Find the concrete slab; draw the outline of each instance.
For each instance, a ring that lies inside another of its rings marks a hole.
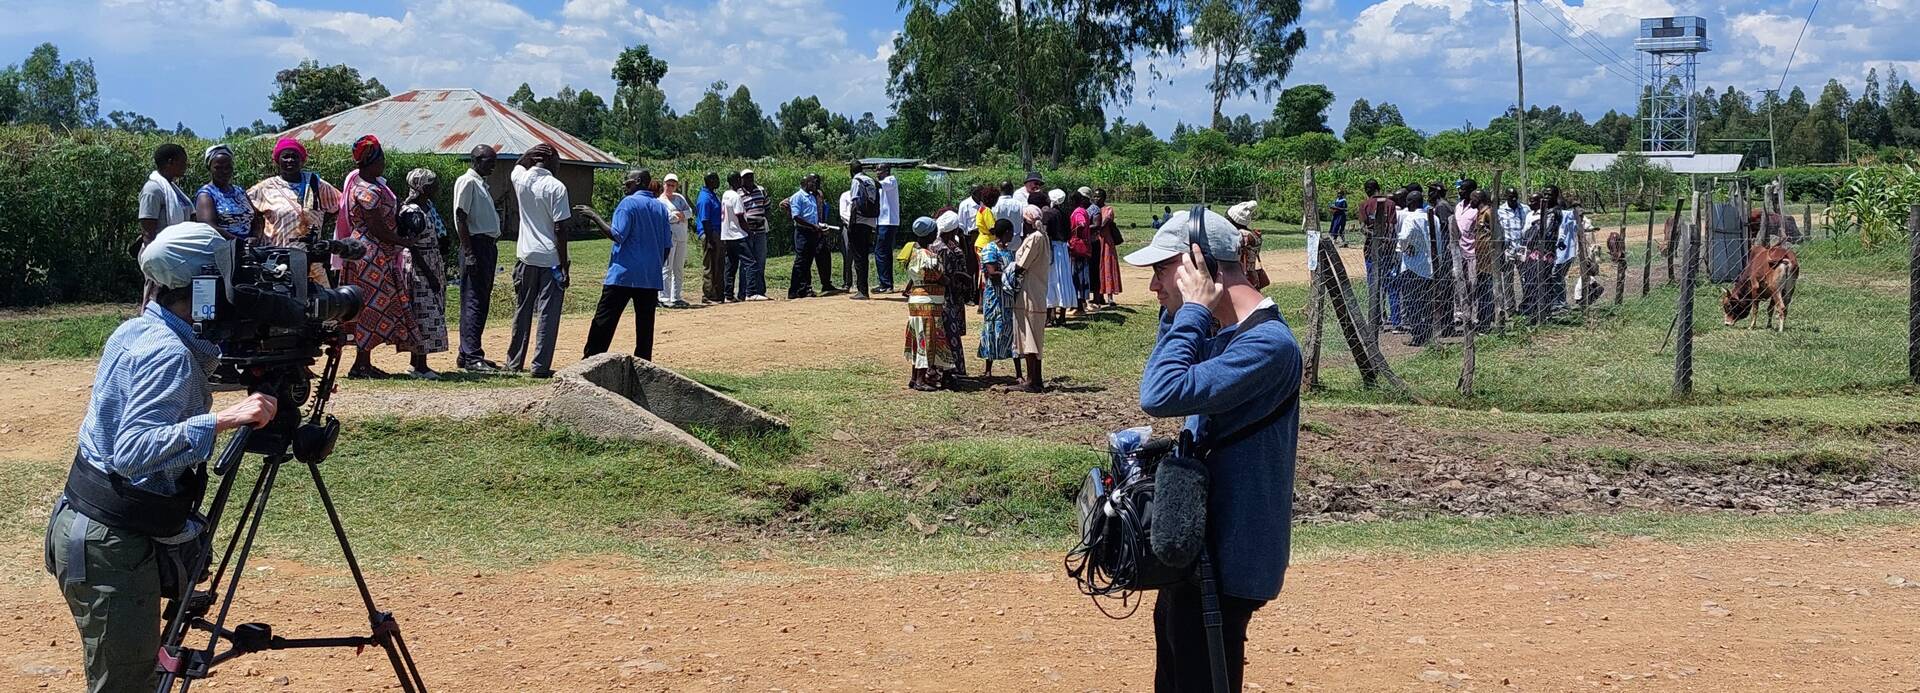
[[[687,432],[684,427],[695,426],[723,433],[762,433],[788,430],[787,422],[658,365],[629,355],[606,353],[582,360],[556,373],[550,398],[540,412],[542,421],[567,425],[586,435],[603,438],[662,442],[692,449],[719,467],[737,470],[739,465]]]

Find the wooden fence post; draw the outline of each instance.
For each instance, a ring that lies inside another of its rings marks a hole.
[[[1685,399],[1691,396],[1693,388],[1692,355],[1694,316],[1694,294],[1696,271],[1699,261],[1699,232],[1704,230],[1705,215],[1702,206],[1702,194],[1696,191],[1693,195],[1693,225],[1681,233],[1685,247],[1676,310],[1677,332],[1675,367],[1672,388],[1673,399]]]
[[[1310,271],[1309,326],[1309,345],[1304,366],[1303,381],[1309,390],[1317,389],[1319,385],[1318,374],[1322,349],[1326,295],[1324,277],[1328,268],[1315,256],[1317,249],[1309,249],[1309,259],[1314,265]],[[1319,225],[1317,202],[1317,189],[1313,167],[1305,167],[1303,175],[1303,230],[1310,238],[1318,235]],[[1320,244],[1329,243],[1330,239],[1320,238]]]
[[[1654,250],[1654,228],[1658,211],[1658,198],[1650,198],[1652,201],[1650,205],[1648,220],[1645,252],[1643,259],[1642,296],[1646,297],[1650,292],[1651,272],[1651,263]]]
[[[1676,282],[1675,267],[1676,258],[1684,252],[1680,246],[1681,216],[1686,197],[1677,197],[1674,211],[1667,230],[1667,246],[1665,254],[1665,261],[1666,276],[1670,285]]]
[[[1910,257],[1909,338],[1908,361],[1910,382],[1920,384],[1920,205],[1911,206],[1907,228],[1909,235]]]
[[[1808,202],[1803,208],[1803,220],[1801,234],[1803,242],[1810,242],[1814,239],[1813,232],[1813,226],[1812,203]]]

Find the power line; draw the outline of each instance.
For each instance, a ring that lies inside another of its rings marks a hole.
[[[1547,14],[1580,38],[1588,45],[1612,57],[1615,63],[1625,68],[1636,74],[1640,67],[1635,61],[1630,61],[1605,44],[1593,38],[1594,32],[1589,28],[1547,4],[1544,0],[1533,0],[1544,9],[1549,10]]]
[[[1815,0],[1810,8],[1783,70],[1781,78],[1774,92],[1774,97],[1770,102],[1768,108],[1768,132],[1770,164],[1777,167],[1779,163],[1777,152],[1776,136],[1774,126],[1774,113],[1781,101],[1780,92],[1790,72],[1792,64],[1797,54],[1797,50],[1814,13],[1818,8],[1819,0]]]
[[[1615,64],[1595,58],[1580,47],[1569,40],[1542,20],[1529,8],[1521,6],[1522,10],[1538,24],[1579,54],[1616,77],[1624,80],[1638,87],[1645,87],[1647,82],[1632,72],[1624,72]]]

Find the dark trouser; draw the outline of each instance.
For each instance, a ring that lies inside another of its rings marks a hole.
[[[468,243],[463,246],[459,279],[461,288],[458,366],[466,367],[484,360],[482,337],[490,307],[495,275],[497,270],[497,237],[472,234]]]
[[[797,228],[793,232],[793,242],[794,262],[788,295],[789,299],[803,298],[813,293],[812,275],[816,257],[825,258],[822,254],[824,243],[823,234]],[[830,287],[831,283],[823,262],[821,270],[823,283]]]
[[[836,290],[831,280],[832,256],[832,237],[823,231],[817,240],[817,246],[814,256],[815,267],[824,291]],[[843,280],[842,284],[848,283],[844,280],[845,274],[844,266],[842,270]]]
[[[728,295],[725,289],[727,282],[723,277],[727,268],[726,244],[720,240],[720,231],[718,223],[710,223],[702,226],[702,256],[703,300],[710,303],[716,303],[724,301]]]
[[[853,281],[851,286],[845,287],[861,295],[869,294],[869,274],[868,269],[869,257],[872,253],[874,227],[866,224],[855,224],[849,226],[846,233],[847,243],[843,251],[844,257],[850,262]]]
[[[763,232],[747,234],[746,245],[749,258],[748,264],[742,268],[743,296],[764,296],[766,292],[765,268],[767,257],[767,234]]]
[[[517,262],[513,276],[516,292],[516,308],[507,357],[507,367],[517,371],[527,365],[527,347],[536,312],[539,319],[537,340],[532,356],[531,371],[540,374],[550,373],[566,288],[556,277],[557,268],[531,266]]]
[[[746,270],[751,261],[751,255],[747,245],[747,240],[741,239],[724,241],[725,251],[725,268],[723,274],[723,298],[738,301],[746,298]]]
[[[871,254],[874,262],[875,283],[879,292],[888,293],[893,290],[893,278],[895,243],[898,225],[879,225],[875,235]]]
[[[1553,262],[1549,259],[1529,259],[1523,261],[1521,268],[1521,313],[1530,317],[1537,323],[1545,320],[1551,306],[1553,292],[1550,287],[1554,274]]]
[[[583,357],[590,357],[607,351],[620,320],[620,316],[629,301],[634,303],[636,343],[633,355],[641,359],[652,360],[655,320],[658,304],[659,290],[611,285],[604,285],[587,337]]]
[[[161,641],[162,588],[151,538],[86,520],[83,527],[75,527],[85,517],[63,503],[50,520],[47,537],[51,571],[55,574],[81,637],[89,693],[151,692],[157,689],[156,657]],[[76,528],[84,532],[84,546],[77,557],[68,538]],[[84,560],[84,566],[77,568],[74,558]]]
[[[1477,275],[1469,286],[1470,303],[1474,306],[1474,317],[1479,330],[1483,332],[1493,323],[1495,314],[1496,275],[1490,273]]]
[[[1385,328],[1388,324],[1386,318],[1388,295],[1392,290],[1390,282],[1393,259],[1391,248],[1384,241],[1370,238],[1364,242],[1364,260],[1367,290],[1367,322],[1376,332]]]
[[[1552,276],[1548,284],[1550,308],[1566,307],[1569,303],[1566,288],[1566,282],[1572,265],[1572,261],[1554,264]]]
[[[1413,339],[1418,342],[1425,342],[1433,337],[1439,325],[1439,309],[1447,302],[1441,300],[1443,295],[1450,296],[1452,291],[1445,281],[1422,277],[1410,271],[1403,270],[1397,280],[1404,305],[1403,312]]]
[[[1209,693],[1213,691],[1211,662],[1203,619],[1200,587],[1191,585],[1162,588],[1153,607],[1154,630],[1157,649],[1154,690],[1158,693]],[[1241,691],[1245,659],[1246,632],[1253,613],[1265,605],[1265,601],[1244,599],[1221,595],[1220,602],[1224,625],[1222,632],[1229,679],[1228,690]]]
[[[1345,217],[1336,217],[1331,220],[1329,235],[1335,241],[1344,244],[1345,242],[1344,234],[1346,222]]]

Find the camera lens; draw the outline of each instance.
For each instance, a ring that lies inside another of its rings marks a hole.
[[[365,304],[361,289],[355,286],[349,286],[336,289],[316,288],[311,291],[311,316],[324,322],[345,321],[355,318]]]

